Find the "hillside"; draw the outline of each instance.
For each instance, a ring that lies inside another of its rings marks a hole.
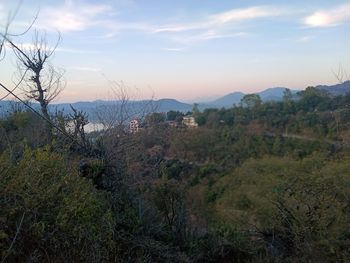
[[[316,86],[316,88],[324,91],[330,94],[331,95],[336,96],[343,95],[349,92],[350,92],[350,80],[349,80],[342,83],[334,85],[326,86],[328,85],[320,85]]]
[[[44,261],[47,257],[53,262],[119,262],[121,258],[131,258],[133,262],[262,262],[319,262],[346,262],[350,255],[348,248],[350,216],[348,207],[350,178],[350,133],[349,108],[350,94],[338,97],[327,96],[315,88],[309,88],[299,94],[299,99],[287,98],[283,101],[272,101],[243,106],[201,110],[192,113],[199,127],[187,128],[182,124],[181,113],[171,120],[161,114],[153,113],[145,117],[146,124],[134,133],[122,126],[112,126],[101,132],[86,133],[84,118],[59,115],[57,123],[64,131],[51,127],[36,115],[26,111],[10,112],[0,119],[0,194],[1,200],[0,221],[0,245],[10,248],[16,236],[13,252],[8,256],[10,262],[25,262],[35,254]],[[80,102],[73,105],[86,110],[104,110],[120,106],[120,102],[95,101],[90,103]],[[183,110],[190,106],[170,99],[156,101],[159,112],[169,108]],[[129,102],[130,110],[149,105],[150,101]],[[270,98],[277,90],[267,90],[262,96]],[[69,104],[59,104],[60,109],[69,109]],[[88,260],[97,255],[96,260]]]

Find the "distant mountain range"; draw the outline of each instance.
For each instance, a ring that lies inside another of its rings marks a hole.
[[[151,100],[131,101],[128,104],[128,111],[137,114],[141,112],[145,109],[149,112],[167,112],[171,110],[185,112],[191,111],[193,107],[193,104],[185,103],[172,99],[161,99],[152,101]],[[112,111],[119,108],[122,102],[118,101],[110,101],[96,100],[98,101],[67,103],[53,104],[49,107],[51,112],[58,110],[67,113],[71,113],[72,111],[70,105],[77,109],[87,113],[91,121],[97,121],[96,113],[100,111]],[[228,108],[239,104],[241,100],[246,94],[241,92],[234,92],[212,101],[198,103],[199,108],[202,110],[206,108]],[[350,92],[350,80],[343,83],[329,86],[323,85],[316,86],[316,88],[324,91],[334,96],[343,95]],[[263,101],[279,101],[283,98],[283,94],[286,88],[280,87],[276,87],[274,88],[270,88],[257,93]],[[9,101],[0,101],[0,113],[5,113],[13,108],[13,102]],[[292,94],[297,94],[298,90],[291,90]],[[38,104],[32,103],[33,107],[39,108]]]
[[[159,100],[151,100],[129,101],[126,103],[119,101],[106,101],[100,100],[83,102],[51,104],[49,107],[50,112],[62,111],[66,114],[72,113],[72,109],[71,106],[78,110],[85,112],[88,116],[90,121],[94,122],[98,122],[98,115],[105,117],[112,117],[114,113],[118,114],[122,107],[123,114],[133,116],[143,115],[144,113],[151,112],[167,112],[172,110],[175,111],[187,112],[192,110],[193,105],[180,102],[174,99],[161,99]],[[10,112],[19,107],[24,109],[25,106],[13,101],[0,101],[0,117],[7,112]],[[37,103],[32,103],[31,106],[37,110],[41,109]]]
[[[241,100],[246,94],[241,92],[233,92],[217,99],[213,101],[204,103],[204,104],[208,106],[221,108],[224,107],[232,107],[233,105],[237,105],[239,104]],[[278,101],[282,99],[283,98],[283,94],[286,89],[287,88],[280,87],[276,87],[274,88],[270,88],[263,91],[257,93],[264,102],[269,101]],[[292,94],[296,94],[299,90],[291,90]]]
[[[104,109],[120,109],[120,107],[126,107],[135,112],[140,112],[144,110],[160,112],[166,112],[171,110],[180,111],[186,111],[190,109],[191,105],[184,103],[178,101],[174,99],[162,99],[158,100],[147,100],[133,101],[129,101],[125,104],[120,101],[106,101],[100,100],[89,102],[64,103],[62,104],[52,104],[51,107],[61,111],[71,112],[71,104],[75,108],[87,112],[92,112]]]
[[[200,103],[202,109],[203,108],[214,107],[214,108],[231,107],[239,104],[241,100],[246,94],[241,92],[233,92],[217,99],[213,101],[202,103]],[[328,85],[319,85],[314,88],[324,91],[333,96],[343,95],[350,92],[350,81],[346,81],[346,82],[339,84],[327,86]],[[257,93],[264,102],[269,101],[278,101],[282,100],[284,92],[287,89],[284,87],[276,87],[274,88],[270,88]],[[292,94],[295,95],[302,90],[291,90]]]
[[[349,92],[350,92],[350,80],[344,82],[343,83],[330,86],[324,85],[320,85],[316,86],[316,88],[324,91],[334,96],[343,95]]]

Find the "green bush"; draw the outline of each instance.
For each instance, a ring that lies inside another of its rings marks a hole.
[[[113,219],[103,196],[97,192],[91,182],[78,176],[76,169],[72,169],[68,163],[63,157],[45,149],[32,150],[26,149],[21,159],[16,163],[11,163],[6,152],[0,157],[0,204],[1,208],[0,215],[0,241],[2,249],[1,257],[11,261],[79,261],[94,262],[106,260],[113,249]]]

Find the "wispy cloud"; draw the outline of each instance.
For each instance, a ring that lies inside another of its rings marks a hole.
[[[228,33],[222,33],[218,31],[213,30],[209,30],[207,31],[202,33],[202,32],[195,34],[190,34],[178,36],[173,37],[172,39],[177,42],[181,43],[185,45],[193,44],[198,42],[218,39],[231,38],[235,38],[247,36],[250,34],[246,32]]]
[[[154,30],[155,27],[145,22],[126,21],[119,17],[120,13],[119,7],[131,6],[135,4],[133,0],[122,0],[117,3],[108,4],[96,1],[95,3],[88,2],[85,0],[65,0],[63,4],[54,8],[52,7],[46,7],[42,9],[39,15],[38,23],[35,24],[36,27],[41,29],[58,31],[62,33],[71,33],[87,31],[91,32],[93,38],[97,38],[106,39],[114,37],[123,31],[129,31],[150,32]],[[99,35],[95,35],[97,31]],[[84,37],[88,37],[86,33]]]
[[[196,42],[227,38],[233,38],[246,36],[250,33],[240,31],[242,30],[238,25],[242,23],[257,19],[281,16],[281,15],[286,14],[286,10],[275,6],[254,6],[245,8],[233,9],[227,11],[209,15],[200,19],[186,23],[166,25],[154,29],[152,33],[158,34],[162,33],[163,34],[170,35],[170,38],[180,43],[187,44]]]
[[[30,43],[14,43],[15,45],[21,49],[26,51],[35,49],[36,46],[34,44]],[[12,45],[10,43],[6,42],[5,41],[5,46],[8,48],[12,48]]]
[[[42,44],[44,45],[37,45],[33,43],[27,43],[13,42],[14,45],[23,51],[27,52],[28,51],[34,51],[38,49],[39,48],[42,50],[40,51],[45,51],[49,52],[55,49],[53,48],[55,47],[51,47],[53,46]],[[10,42],[5,42],[5,47],[10,49],[13,48],[12,44],[8,43]]]
[[[274,17],[280,16],[286,13],[286,9],[279,7],[266,5],[232,9],[209,15],[184,23],[178,23],[165,25],[159,24],[153,24],[143,21],[127,21],[118,15],[115,4],[112,5],[100,2],[88,2],[85,0],[65,0],[61,5],[54,7],[44,7],[41,11],[36,26],[48,30],[59,30],[62,34],[86,31],[92,32],[90,36],[85,35],[84,37],[89,37],[105,39],[112,38],[124,31],[126,32],[133,31],[149,34],[158,34],[166,37],[171,40],[181,43],[186,44],[202,41],[207,41],[217,39],[240,37],[247,35],[238,25],[242,23],[258,19]],[[124,0],[127,5],[135,3],[131,0]]]
[[[284,10],[281,9],[273,6],[256,6],[252,7],[239,9],[234,9],[211,16],[212,22],[214,22],[218,24],[222,24],[234,22],[240,22],[259,18],[270,17],[278,16],[284,13]]]
[[[230,38],[246,36],[249,34],[245,32],[232,33],[228,34],[221,34],[213,30],[210,30],[200,35],[196,36],[194,36],[194,39],[203,40],[217,39],[224,38]]]
[[[312,40],[316,37],[311,35],[309,36],[303,36],[301,37],[296,39],[296,42],[303,43],[304,43],[312,41]]]
[[[255,6],[253,7],[235,9],[207,16],[199,21],[190,22],[186,24],[178,24],[168,25],[155,29],[153,33],[172,32],[181,32],[195,30],[207,30],[220,27],[227,24],[238,23],[251,20],[260,18],[269,17],[279,16],[284,14],[284,10],[276,7],[270,6]]]
[[[54,46],[47,45],[39,46],[32,43],[26,42],[28,43],[13,43],[21,49],[25,51],[30,51],[38,49],[38,48],[48,50],[46,51],[51,51],[67,53],[78,54],[93,54],[100,53],[100,51],[98,50],[89,50],[70,48],[65,48],[59,47],[55,48]],[[5,45],[7,48],[11,48],[13,46],[7,42],[6,41]]]
[[[98,67],[92,67],[82,66],[78,66],[76,67],[69,67],[69,69],[74,70],[80,71],[95,72],[102,72],[102,68]]]
[[[165,51],[176,52],[181,52],[186,51],[187,48],[185,47],[181,47],[179,48],[163,48],[161,49]]]
[[[304,18],[303,23],[308,27],[329,27],[341,25],[347,21],[350,21],[350,4],[346,4],[334,8],[329,10],[324,10],[318,11]]]
[[[63,33],[71,32],[82,31],[89,29],[92,27],[101,26],[107,27],[114,24],[113,20],[108,20],[109,16],[113,15],[113,11],[112,7],[106,4],[92,4],[80,2],[78,3],[75,1],[70,0],[66,0],[63,5],[55,8],[51,7],[43,8],[40,14],[38,27],[53,30],[51,29],[57,30]]]
[[[63,48],[58,47],[55,51],[60,52],[76,54],[94,54],[101,53],[101,50],[87,50],[83,49],[69,48]]]

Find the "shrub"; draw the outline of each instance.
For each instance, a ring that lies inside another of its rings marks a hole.
[[[103,196],[95,189],[90,181],[78,176],[76,170],[71,168],[67,161],[63,157],[44,148],[33,151],[26,149],[21,159],[16,163],[11,163],[6,152],[0,157],[0,204],[1,208],[0,215],[0,243],[2,248],[1,257],[14,262],[27,261],[101,261],[108,258],[112,246],[113,220]]]

